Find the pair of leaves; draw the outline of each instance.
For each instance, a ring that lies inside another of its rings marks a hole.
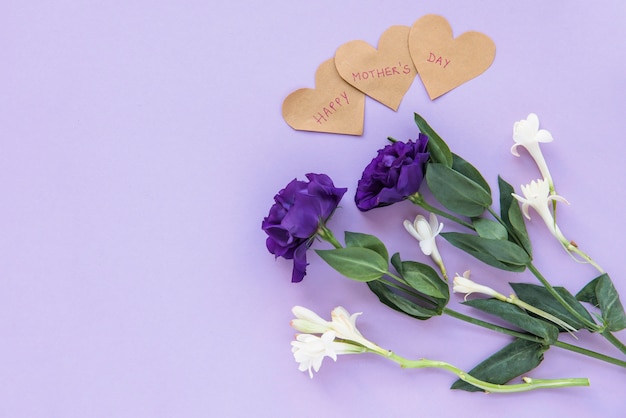
[[[589,303],[599,308],[601,312],[604,325],[608,331],[615,332],[626,328],[626,315],[618,294],[609,276],[605,273],[596,278],[590,282],[575,296],[580,301]]]
[[[470,234],[450,232],[451,233],[442,233],[441,236],[454,246],[466,252],[489,265],[507,271],[522,272],[526,266],[530,261],[530,256],[519,246],[511,242],[500,239],[483,237]]]
[[[397,293],[389,286],[379,281],[371,281],[366,283],[369,288],[379,299],[382,303],[395,310],[421,320],[425,320],[441,314],[441,311],[433,308],[420,305],[404,296]]]
[[[539,365],[543,359],[543,354],[550,347],[543,344],[522,339],[517,339],[512,342],[479,364],[467,373],[478,379],[497,384],[505,384],[514,378],[523,374],[533,369]],[[459,379],[450,388],[474,392],[483,390]]]
[[[449,298],[449,289],[447,283],[442,280],[433,268],[425,264],[411,261],[402,261],[398,253],[391,257],[391,262],[397,272],[407,283],[411,288],[424,295],[447,302]]]
[[[412,261],[402,261],[398,253],[392,255],[391,262],[397,273],[415,292],[408,292],[393,288],[379,281],[367,282],[368,286],[373,293],[377,295],[380,301],[393,309],[413,317],[424,320],[434,316],[441,315],[449,300],[449,287],[430,266]]]
[[[518,201],[512,195],[514,188],[502,178],[498,177],[499,190],[500,196],[500,206],[501,218],[509,232],[509,240],[518,244],[532,257],[532,249],[530,240],[527,231],[525,223]]]
[[[427,167],[425,178],[429,188],[435,198],[446,208],[458,214],[470,217],[479,216],[492,203],[490,187],[476,168],[456,154],[452,153],[445,142],[420,115],[415,114],[415,121],[420,131],[429,137],[428,148],[430,155],[430,162]]]

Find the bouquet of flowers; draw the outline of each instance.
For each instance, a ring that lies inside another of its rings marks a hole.
[[[539,145],[553,140],[551,133],[540,127],[535,113],[514,124],[512,153],[517,157],[519,148],[525,148],[537,165],[542,177],[522,186],[519,193],[502,178],[498,178],[499,211],[493,208],[493,192],[477,168],[451,151],[448,145],[420,115],[415,114],[415,121],[420,132],[416,140],[402,142],[389,137],[390,144],[379,150],[377,155],[364,169],[355,194],[356,207],[363,212],[408,200],[428,213],[403,222],[408,233],[416,239],[423,254],[431,259],[436,268],[421,262],[401,259],[398,253],[390,256],[384,243],[373,235],[345,230],[342,245],[327,225],[347,189],[336,187],[326,174],[306,174],[307,181],[293,180],[274,197],[275,202],[261,226],[267,234],[266,248],[277,257],[293,260],[292,282],[300,282],[306,274],[307,252],[317,238],[328,242],[333,248],[314,250],[322,259],[343,276],[365,283],[382,303],[395,310],[422,321],[440,315],[448,315],[464,322],[514,337],[512,342],[467,372],[443,361],[426,359],[414,360],[406,359],[366,339],[356,327],[357,314],[350,314],[341,306],[333,310],[329,322],[304,307],[294,306],[292,326],[299,332],[292,344],[293,355],[302,371],[318,371],[325,356],[336,360],[338,354],[371,353],[380,355],[407,368],[435,367],[454,373],[458,378],[451,388],[471,391],[514,392],[545,388],[590,385],[585,378],[535,379],[524,376],[522,383],[510,384],[511,380],[527,373],[539,365],[545,351],[554,346],[623,367],[626,361],[559,340],[561,333],[575,334],[581,330],[587,330],[607,340],[626,355],[626,347],[613,333],[626,328],[626,314],[608,274],[560,230],[556,220],[557,207],[567,201],[557,193],[553,180]],[[599,274],[575,294],[563,287],[553,286],[533,263],[533,250],[525,223],[532,215],[539,217],[569,255],[596,268]],[[495,268],[512,272],[531,271],[538,284],[510,283],[512,290],[508,296],[472,280],[469,271],[450,279],[436,242],[442,238],[458,249]],[[503,326],[463,314],[449,307],[450,291],[466,294],[464,304],[511,325]],[[456,223],[463,232],[444,232],[440,218]],[[429,204],[424,197],[425,186],[438,204]],[[466,300],[471,293],[487,296]]]

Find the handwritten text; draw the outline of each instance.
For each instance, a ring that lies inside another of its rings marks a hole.
[[[350,103],[348,98],[348,94],[344,91],[337,97],[333,100],[329,102],[328,106],[324,106],[321,111],[312,117],[317,121],[318,125],[328,121],[328,118],[345,105],[349,105]]]
[[[430,52],[427,61],[433,63],[438,64],[441,66],[445,69],[447,66],[451,61],[446,58],[441,57],[443,56],[438,56]]]
[[[398,62],[398,66],[391,66],[359,72],[352,72],[353,82],[359,81],[377,78],[387,77],[399,75],[403,74],[405,75],[411,73],[411,69],[408,64],[402,65],[401,62]]]

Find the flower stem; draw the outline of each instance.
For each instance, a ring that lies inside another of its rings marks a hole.
[[[509,335],[515,337],[541,343],[547,343],[539,337],[532,335],[523,333],[504,327],[487,322],[461,313],[446,307],[443,311],[443,313],[450,316],[475,325],[498,332]]]
[[[600,334],[623,353],[626,354],[626,346],[619,340],[609,331],[605,330]]]
[[[443,211],[439,209],[428,204],[424,199],[419,193],[415,193],[407,198],[414,204],[421,207],[426,210],[451,220],[455,222],[472,230],[475,230],[474,226],[471,224],[449,213]]]
[[[571,242],[570,242],[565,246],[567,251],[574,253],[581,257],[584,261],[584,262],[588,263],[598,270],[601,273],[605,273],[601,266],[596,263],[591,257],[581,250],[575,245]]]
[[[527,377],[523,377],[524,383],[503,385],[487,382],[476,378],[468,374],[454,365],[445,362],[427,359],[411,360],[400,356],[392,352],[385,353],[375,352],[377,354],[384,356],[397,363],[403,368],[434,368],[446,370],[454,374],[460,379],[472,385],[491,393],[508,393],[523,392],[537,389],[556,388],[579,386],[589,386],[589,380],[585,378],[577,378],[555,379],[548,380],[544,379],[532,379]]]
[[[560,341],[557,341],[553,343],[554,346],[584,355],[612,364],[625,368],[626,368],[626,361],[621,360],[590,350],[577,346]]]
[[[531,312],[548,320],[561,327],[571,334],[574,338],[578,338],[573,334],[578,330],[566,322],[545,311],[535,307],[523,301],[513,294],[508,298],[506,298],[506,301],[515,305],[527,311]]]
[[[333,245],[336,249],[341,248],[343,247],[335,237],[331,230],[327,228],[324,224],[320,224],[317,231],[317,235],[322,239],[328,242]]]

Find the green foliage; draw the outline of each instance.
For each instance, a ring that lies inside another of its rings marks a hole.
[[[522,246],[528,254],[532,256],[532,246],[527,231],[523,215],[520,208],[519,203],[512,195],[514,191],[513,187],[499,176],[498,179],[500,198],[500,205],[501,217],[510,232],[509,240]]]
[[[509,283],[519,299],[539,309],[551,314],[577,329],[582,329],[587,326],[573,314],[566,309],[547,289],[542,286],[523,283]],[[566,289],[562,287],[554,287],[554,290],[579,314],[590,322],[594,322],[589,313],[575,297]]]
[[[416,113],[414,115],[415,122],[421,132],[429,137],[427,148],[430,154],[430,161],[438,163],[451,167],[453,163],[452,155],[448,146],[445,142],[429,125],[421,116]]]
[[[365,282],[376,280],[383,276],[388,270],[388,261],[375,251],[369,248],[355,247],[342,248],[327,250],[316,250],[316,253],[333,268],[343,275],[354,280]]]
[[[435,270],[428,265],[412,261],[401,261],[398,252],[392,256],[391,262],[398,273],[407,283],[412,288],[422,294],[428,296],[444,301],[444,307],[449,298],[449,289],[447,283],[439,277]]]
[[[455,170],[445,165],[437,163],[432,163],[427,166],[425,178],[429,188],[435,198],[445,207],[453,212],[464,216],[473,217],[481,215],[492,203],[491,194],[480,185],[470,178]]]
[[[370,281],[367,284],[370,289],[379,299],[382,303],[397,311],[401,312],[410,316],[421,320],[425,320],[441,314],[443,308],[439,309],[438,307],[432,308],[421,306],[405,297],[396,294],[391,287],[379,281]]]
[[[590,281],[575,297],[580,301],[589,303],[599,308],[601,312],[605,328],[612,332],[619,331],[626,328],[626,315],[617,291],[608,275],[605,273]]]
[[[449,243],[489,265],[503,270],[520,272],[524,270],[530,259],[526,252],[519,246],[511,242],[498,239],[493,239],[469,234],[452,232],[441,234]]]
[[[472,223],[477,233],[480,237],[501,240],[506,240],[508,236],[507,230],[503,225],[498,222],[483,218],[472,218]]]
[[[473,300],[467,301],[463,304],[465,304],[482,311],[498,317],[524,330],[545,340],[545,344],[552,344],[558,339],[559,329],[554,324],[532,316],[522,309],[512,304],[495,299],[477,299]]]
[[[456,154],[452,153],[453,161],[452,165],[452,169],[456,171],[474,182],[483,188],[485,192],[491,195],[491,190],[489,185],[478,170],[472,165],[468,162]]]
[[[542,344],[522,339],[517,339],[482,362],[467,373],[478,379],[497,384],[504,384],[516,377],[526,373],[539,365],[543,359],[543,354],[549,347]],[[483,390],[459,379],[451,387],[451,389],[459,389],[472,392],[481,391]]]
[[[383,242],[375,236],[367,234],[346,231],[344,237],[345,243],[347,247],[358,247],[371,249],[377,253],[386,260],[390,259],[389,258],[388,252]]]

